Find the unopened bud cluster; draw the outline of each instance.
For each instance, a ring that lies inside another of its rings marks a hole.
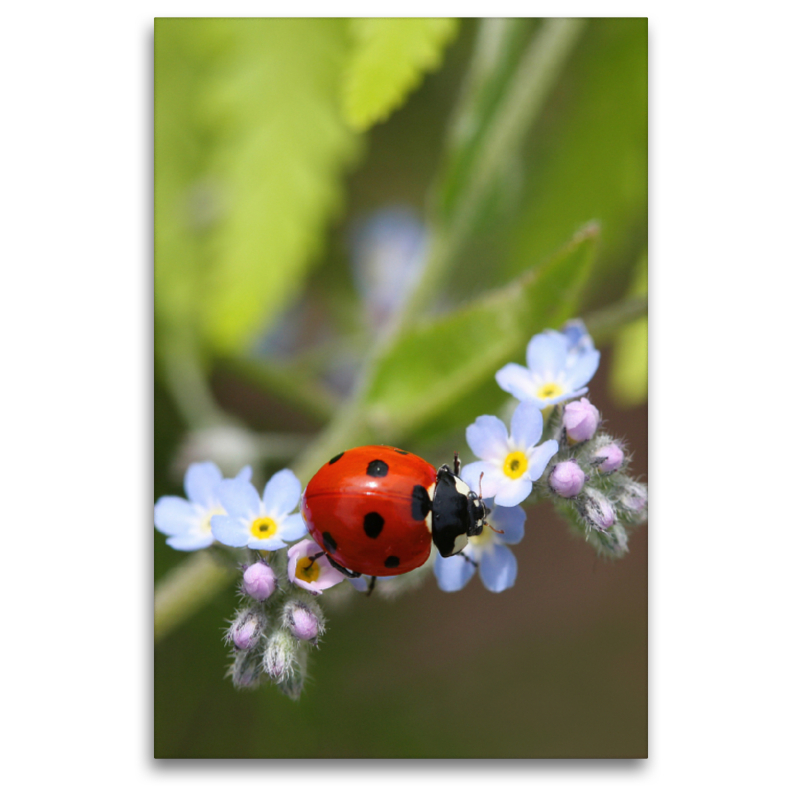
[[[645,521],[647,514],[647,486],[628,477],[626,470],[629,464],[622,443],[599,431],[601,419],[598,409],[584,397],[555,409],[548,423],[559,442],[559,450],[543,476],[554,502],[573,522],[600,555],[616,558],[628,552],[628,535],[624,524],[634,525]]]
[[[277,562],[286,559],[282,553],[272,553],[276,569],[260,558],[244,569],[240,588],[242,603],[224,637],[232,647],[233,662],[228,673],[237,688],[255,688],[267,680],[273,682],[285,694],[293,699],[299,698],[307,673],[308,647],[316,646],[325,629],[324,617],[318,604],[310,595],[300,596],[300,590],[278,576],[283,576],[287,570],[277,568]]]

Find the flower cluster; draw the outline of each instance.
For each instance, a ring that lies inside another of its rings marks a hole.
[[[527,367],[509,363],[496,373],[497,383],[519,401],[510,417],[510,428],[497,416],[481,415],[466,429],[466,439],[477,460],[464,465],[459,476],[485,505],[482,530],[476,523],[464,549],[444,559],[438,552],[432,568],[440,589],[450,593],[463,589],[477,572],[488,591],[501,592],[514,586],[518,571],[517,558],[509,547],[523,540],[527,518],[522,502],[551,499],[602,556],[619,557],[628,551],[628,533],[625,526],[643,522],[647,513],[647,487],[627,475],[629,460],[622,443],[601,431],[601,414],[585,395],[599,364],[599,354],[581,321],[571,321],[560,331],[546,331],[533,337],[527,347]],[[345,570],[331,561],[319,545],[309,537],[303,517],[297,510],[303,487],[292,471],[286,468],[273,475],[260,492],[253,484],[249,466],[227,480],[215,463],[191,463],[184,479],[185,497],[162,497],[155,505],[155,527],[166,536],[170,547],[187,551],[210,547],[237,560],[241,572],[240,603],[224,636],[232,655],[230,675],[236,688],[252,688],[270,680],[291,698],[299,697],[306,675],[309,648],[317,646],[326,624],[317,598],[325,591],[345,581]],[[423,567],[402,575],[380,577],[383,595],[398,594],[427,574]],[[362,592],[375,586],[375,579],[355,573],[349,576],[350,586]]]
[[[647,488],[625,475],[626,457],[621,443],[598,432],[601,421],[599,410],[584,396],[598,367],[600,355],[581,320],[572,320],[559,331],[548,330],[531,338],[526,351],[527,367],[509,363],[495,374],[498,384],[520,401],[512,415],[510,435],[503,421],[495,416],[481,416],[466,429],[467,443],[479,460],[465,465],[461,475],[471,489],[486,499],[487,517],[483,532],[471,538],[458,557],[437,557],[434,571],[440,588],[447,592],[462,589],[478,569],[485,587],[496,593],[512,587],[517,574],[516,558],[506,545],[518,543],[523,538],[526,516],[519,504],[530,498],[549,497],[567,515],[601,555],[620,558],[628,549],[628,535],[622,523],[640,523],[646,518]]]
[[[214,545],[237,549],[242,559],[240,593],[242,602],[225,634],[225,640],[231,646],[233,659],[229,674],[237,688],[254,688],[268,678],[293,699],[299,697],[305,677],[308,647],[316,646],[325,628],[324,616],[314,597],[344,580],[344,575],[335,569],[314,542],[304,537],[307,531],[300,514],[295,512],[301,495],[301,483],[290,470],[285,469],[273,475],[260,495],[251,482],[252,471],[248,466],[232,479],[224,479],[217,465],[207,462],[188,466],[185,481],[186,498],[162,497],[155,505],[155,527],[168,536],[167,543],[176,549],[193,550]]]

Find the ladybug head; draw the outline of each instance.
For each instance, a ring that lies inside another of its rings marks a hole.
[[[478,535],[482,532],[486,515],[486,508],[481,498],[462,480],[454,473],[447,464],[439,469],[433,497],[432,512],[432,535],[434,543],[443,557],[449,557],[462,551],[466,545],[469,537]]]

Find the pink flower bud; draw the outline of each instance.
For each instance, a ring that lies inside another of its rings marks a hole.
[[[319,632],[319,624],[316,616],[309,609],[299,605],[292,609],[291,618],[291,632],[299,639],[309,641],[315,640]]]
[[[575,461],[565,461],[556,465],[552,471],[549,478],[549,484],[553,491],[560,496],[566,498],[571,498],[577,496],[583,488],[585,480],[585,474]]]
[[[574,401],[567,404],[564,411],[563,420],[569,440],[573,443],[583,442],[592,438],[597,430],[600,418],[599,412],[586,398],[582,398],[578,401]]]
[[[262,615],[251,609],[247,609],[242,611],[232,625],[229,631],[228,636],[236,649],[242,651],[251,649],[259,639],[264,627],[264,619]]]
[[[633,483],[627,486],[625,491],[622,495],[621,500],[627,509],[637,512],[642,511],[647,505],[647,487],[641,484]]]
[[[586,520],[593,526],[602,530],[606,530],[612,526],[616,521],[616,515],[613,507],[608,499],[601,493],[594,489],[587,489],[585,493],[585,502],[583,503],[581,511]]]
[[[276,584],[276,579],[273,571],[265,562],[259,561],[246,568],[243,577],[243,589],[250,596],[256,600],[263,601],[267,599],[274,592]]]
[[[624,459],[624,453],[620,447],[612,443],[597,450],[594,455],[593,460],[600,472],[605,474],[612,473],[618,470],[622,464]]]

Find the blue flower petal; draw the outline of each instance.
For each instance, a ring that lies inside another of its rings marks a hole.
[[[593,341],[589,335],[585,325],[581,319],[568,320],[562,327],[561,332],[566,337],[567,343],[568,350],[581,350],[593,347]]]
[[[167,496],[159,499],[155,505],[154,512],[154,525],[161,533],[172,536],[178,536],[186,534],[194,527],[197,521],[198,511],[192,504],[183,498],[172,496]]]
[[[494,497],[496,506],[517,506],[529,496],[532,490],[532,482],[523,477],[518,479],[505,478]]]
[[[191,501],[207,509],[213,508],[218,502],[218,490],[223,477],[219,468],[212,462],[190,464],[185,476],[184,485],[186,495]]]
[[[533,402],[521,402],[512,416],[511,425],[511,436],[514,446],[524,451],[538,443],[543,431],[543,415]]]
[[[205,548],[211,545],[214,540],[212,534],[204,536],[186,535],[188,536],[174,536],[167,539],[166,544],[176,550],[183,551],[193,551]]]
[[[434,572],[439,586],[443,591],[450,592],[458,591],[464,587],[475,573],[476,567],[464,557],[457,555],[444,558],[438,553],[434,566]]]
[[[557,440],[549,440],[534,448],[528,454],[528,467],[525,474],[528,479],[535,481],[540,478],[552,457],[558,452],[559,446]]]
[[[252,467],[248,465],[242,468],[236,476],[235,480],[242,480],[248,482],[252,480],[252,473],[253,475]]]
[[[251,483],[236,479],[228,479],[221,482],[219,496],[222,504],[230,516],[251,519],[259,515],[261,503],[258,493]]]
[[[514,585],[518,569],[516,557],[508,548],[502,545],[497,545],[491,550],[486,552],[483,556],[480,563],[480,577],[486,588],[493,592],[501,592]]]
[[[506,479],[501,469],[494,464],[483,461],[469,463],[462,468],[460,477],[467,483],[472,490],[486,498],[493,497]]]
[[[287,546],[287,543],[282,540],[279,536],[274,536],[267,539],[261,540],[253,538],[248,542],[247,547],[254,550],[273,551],[280,549]]]
[[[586,386],[596,372],[599,364],[600,354],[598,350],[592,349],[578,355],[575,359],[573,363],[569,365],[565,372],[565,382],[571,389],[578,389]]]
[[[293,542],[301,538],[308,533],[307,529],[300,513],[289,516],[279,524],[278,534],[284,542]]]
[[[519,543],[523,537],[525,532],[526,512],[519,506],[508,507],[496,505],[490,514],[488,522],[498,530],[502,530],[503,534],[498,536],[497,542],[506,545],[511,545]]]
[[[480,459],[489,461],[503,458],[507,451],[508,432],[504,423],[496,416],[484,415],[477,418],[475,422],[467,427],[466,434],[467,441],[474,454]]]
[[[567,357],[567,338],[558,332],[548,331],[547,332],[535,335],[528,344],[526,354],[528,367],[534,375],[540,376],[544,379],[549,380],[555,378],[565,365]]]
[[[230,516],[216,515],[211,518],[211,527],[214,538],[226,545],[233,547],[242,547],[250,540],[250,534],[246,526],[240,518]]]
[[[300,499],[302,488],[299,480],[290,469],[284,469],[273,475],[265,487],[263,497],[264,505],[267,516],[278,517],[291,513],[296,507]]]
[[[349,578],[347,579],[350,583],[357,591],[362,592],[366,592],[368,588],[368,582],[366,578],[362,576],[357,578]]]
[[[495,376],[498,385],[505,391],[509,393],[517,399],[523,401],[534,396],[539,384],[534,381],[532,373],[527,369],[517,364],[508,364],[500,369]]]

